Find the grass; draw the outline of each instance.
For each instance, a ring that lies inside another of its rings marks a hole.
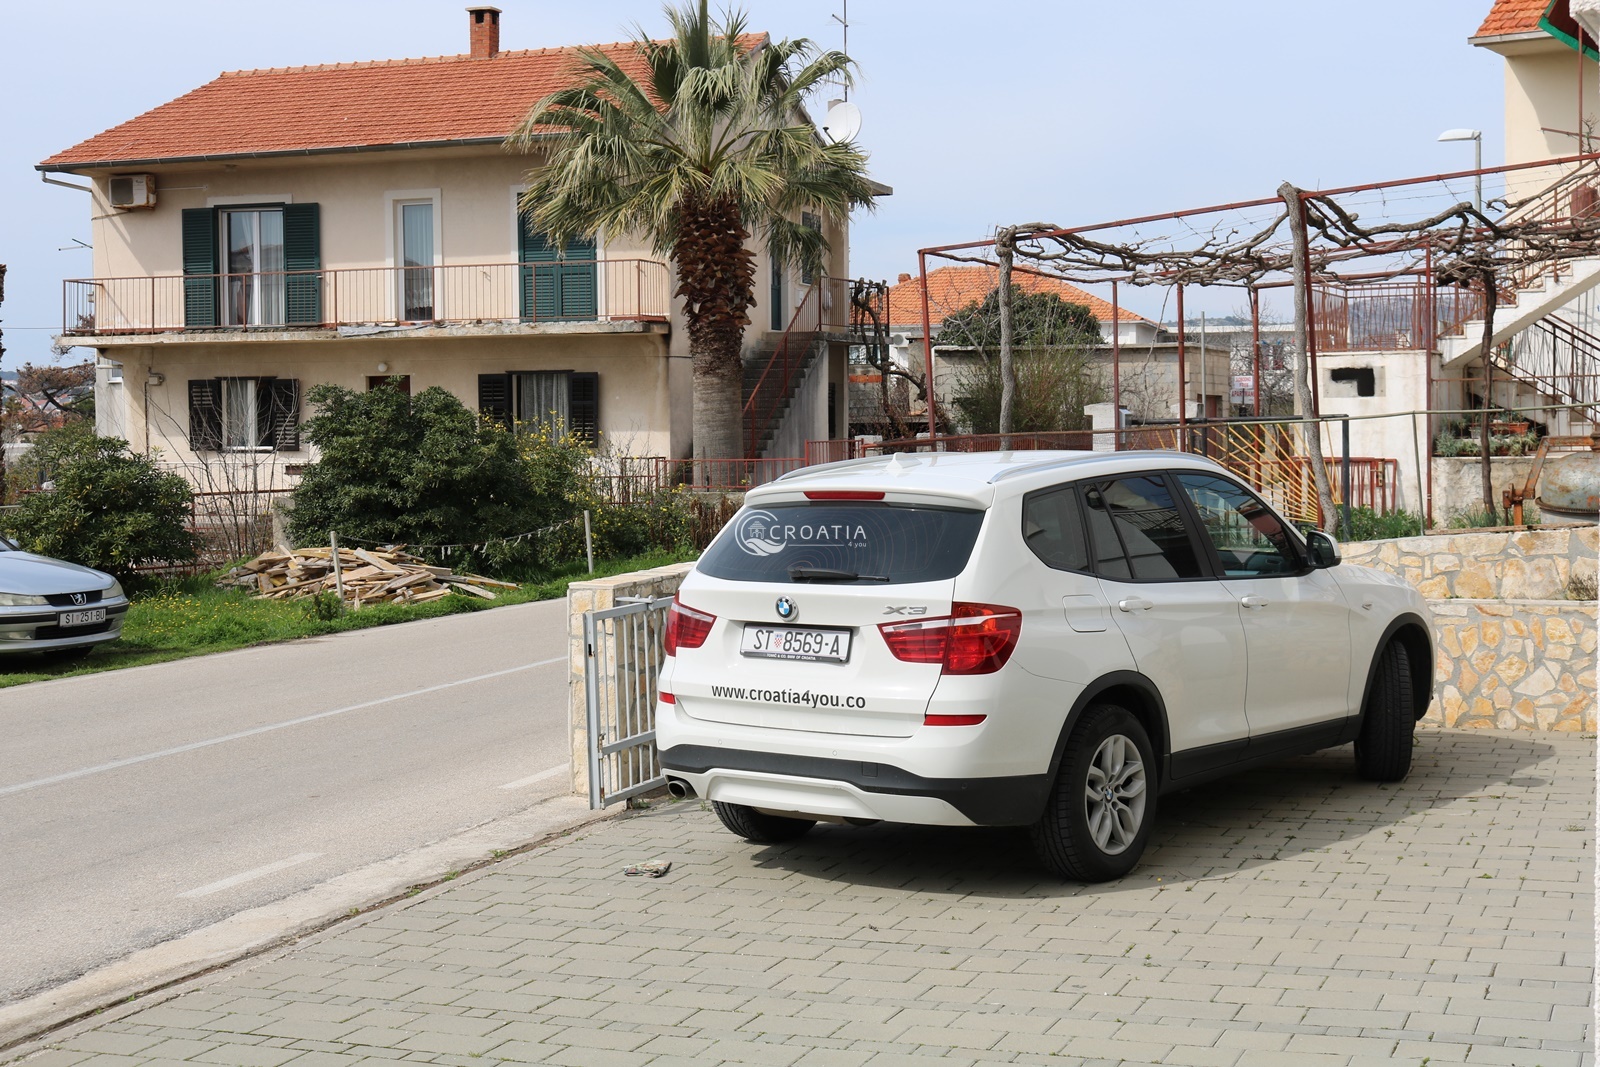
[[[570,583],[588,579],[582,564],[573,564],[562,573],[527,582],[514,590],[498,590],[494,602],[460,594],[417,605],[385,604],[320,619],[312,601],[259,601],[243,590],[220,590],[207,576],[134,589],[120,640],[96,647],[86,658],[68,661],[30,653],[0,658],[0,688],[53,678],[82,675],[303,638],[563,597]],[[596,564],[596,578],[693,559],[696,553],[659,552]]]

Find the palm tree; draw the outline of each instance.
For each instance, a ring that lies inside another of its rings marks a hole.
[[[745,33],[745,15],[730,10],[717,25],[703,1],[665,10],[674,32],[669,40],[653,41],[637,29],[634,53],[615,58],[589,48],[577,52],[578,82],[539,101],[506,143],[513,149],[548,151],[546,164],[532,171],[520,208],[558,249],[569,239],[602,232],[644,235],[676,268],[693,364],[695,458],[742,456],[742,339],[754,299],[755,257],[748,244],[753,230],[760,232],[773,256],[819,273],[828,245],[820,230],[801,224],[802,210],[842,221],[855,206],[873,207],[865,153],[847,143],[825,143],[804,115],[802,98],[830,78],[848,79],[852,62],[839,51],[820,52],[808,39],[773,41]]]

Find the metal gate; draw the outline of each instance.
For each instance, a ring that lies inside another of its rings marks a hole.
[[[618,606],[584,613],[585,677],[588,735],[588,782],[591,809],[598,809],[665,784],[655,745],[655,711],[658,675],[664,656],[663,637],[670,598],[620,598]]]

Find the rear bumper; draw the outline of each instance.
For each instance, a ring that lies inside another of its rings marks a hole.
[[[888,764],[686,744],[660,750],[662,769],[691,783],[699,795],[713,801],[742,804],[766,810],[832,818],[869,819],[927,825],[1026,825],[1038,819],[1051,786],[1047,774],[985,778],[927,778]]]

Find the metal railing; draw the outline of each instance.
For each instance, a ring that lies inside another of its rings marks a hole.
[[[659,671],[665,657],[663,639],[670,596],[653,599],[632,599],[615,607],[587,612],[583,615],[584,671],[588,733],[589,802],[592,809],[599,809],[663,785],[664,778],[655,744],[655,709]]]
[[[824,332],[850,331],[852,318],[851,285],[849,279],[822,277],[810,287],[796,310],[776,348],[756,375],[741,413],[746,453],[751,458],[758,456],[775,430],[780,407],[793,395],[799,374],[809,365],[818,335]]]
[[[1583,418],[1600,422],[1600,338],[1562,316],[1551,314],[1513,336],[1509,342],[1493,349],[1495,366],[1515,378],[1564,403],[1583,405],[1579,410]]]
[[[281,329],[374,325],[666,320],[670,314],[671,274],[666,264],[643,258],[527,263],[453,264],[431,267],[378,267],[242,274],[200,274],[65,280],[63,284],[63,332],[74,335],[105,335],[186,330]]]
[[[1430,287],[1426,281],[1317,287],[1313,293],[1311,325],[1317,354],[1365,351],[1424,350],[1432,338],[1459,332],[1465,323],[1483,315],[1482,293],[1451,287]],[[1433,334],[1428,329],[1430,313],[1433,317]]]

